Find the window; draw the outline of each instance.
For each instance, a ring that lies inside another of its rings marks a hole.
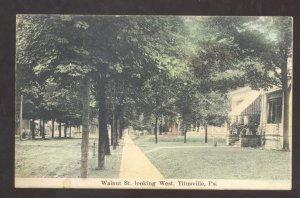
[[[269,99],[268,104],[268,123],[275,123],[273,124],[281,123],[282,113],[282,97],[278,98]]]

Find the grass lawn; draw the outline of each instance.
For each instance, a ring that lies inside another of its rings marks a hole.
[[[202,147],[204,146],[213,147],[216,142],[218,147],[219,146],[225,146],[226,142],[225,138],[208,138],[208,142],[206,144],[203,137],[199,135],[195,136],[187,136],[187,140],[185,144],[184,142],[184,138],[183,136],[163,135],[159,135],[158,138],[158,142],[157,146],[155,143],[155,139],[154,135],[146,135],[144,136],[137,136],[133,138],[135,143],[145,152],[152,152],[158,150],[171,148],[176,147]]]
[[[15,151],[15,177],[28,177],[51,178],[75,178],[80,177],[80,167],[81,145],[81,139],[52,139],[48,140],[32,140],[20,141],[16,140]],[[105,178],[118,178],[121,161],[122,151],[122,140],[119,141],[120,146],[115,150],[111,149],[112,156],[106,156],[105,163],[105,170],[95,170],[97,166],[97,148],[96,149],[96,157],[93,157],[93,142],[96,141],[96,148],[98,144],[97,139],[90,139],[89,162],[88,177]]]
[[[159,142],[155,145],[153,136],[140,136],[133,141],[145,152],[147,156],[163,175],[166,178],[174,178],[189,179],[193,178],[210,179],[268,179],[283,180],[290,179],[291,165],[291,152],[287,152],[271,150],[265,150],[257,148],[236,148],[223,146],[225,145],[225,140],[218,139],[218,147],[213,147],[213,140],[209,138],[209,143],[205,144],[203,138],[198,136],[188,137],[186,145],[183,142],[183,137],[179,136],[158,136]]]

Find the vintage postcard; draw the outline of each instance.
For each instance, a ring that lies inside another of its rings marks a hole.
[[[199,16],[77,15],[16,15],[16,38],[15,149],[15,188],[89,188],[148,189],[275,190],[292,190],[292,118],[293,54],[292,49],[293,17],[279,17]]]

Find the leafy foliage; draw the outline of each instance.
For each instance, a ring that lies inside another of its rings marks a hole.
[[[179,119],[187,124],[198,123],[205,125],[221,125],[226,119],[227,112],[226,99],[226,93],[230,90],[247,85],[257,89],[283,85],[286,81],[287,57],[291,56],[291,19],[286,17],[218,17],[140,16],[104,16],[34,15],[17,15],[16,91],[18,95],[23,94],[25,99],[25,112],[28,118],[53,118],[78,122],[81,115],[80,92],[80,83],[86,76],[91,78],[91,106],[94,118],[96,110],[104,110],[110,120],[114,112],[120,118],[124,127],[131,125],[146,129],[153,127],[155,118],[164,116],[174,120]],[[107,103],[100,105],[103,98],[107,99]],[[144,120],[140,120],[140,115],[144,115]]]

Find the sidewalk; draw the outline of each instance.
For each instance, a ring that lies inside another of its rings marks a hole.
[[[118,176],[122,179],[151,179],[155,180],[159,179],[163,179],[163,177],[161,174],[145,155],[135,144],[130,137],[126,134],[124,137],[124,144],[122,158],[120,172],[120,176]]]

